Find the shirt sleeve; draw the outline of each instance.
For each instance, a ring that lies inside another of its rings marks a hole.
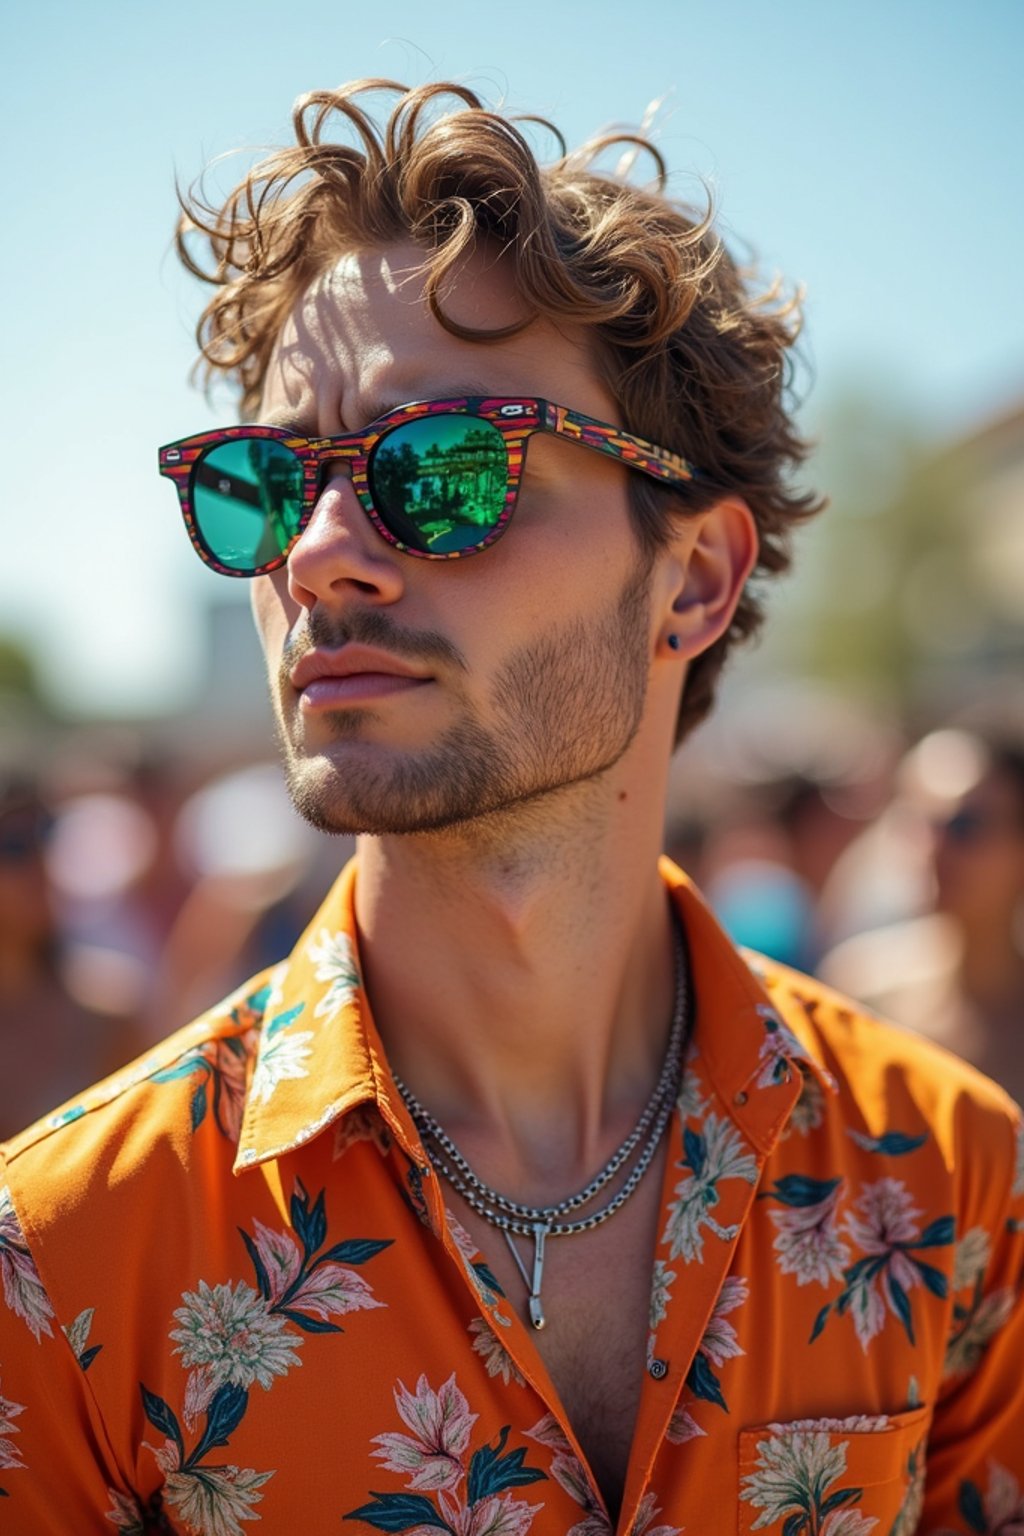
[[[978,1201],[991,1200],[984,1218],[959,1230],[954,1267],[952,1328],[947,1343],[942,1385],[929,1435],[922,1532],[970,1536],[1024,1529],[1024,1194],[1024,1133],[1020,1120],[1003,1122],[1000,1131],[965,1143],[964,1181],[978,1192]]]
[[[6,1168],[0,1151],[0,1525],[6,1536],[65,1536],[68,1531],[119,1531],[124,1536],[140,1536],[146,1528],[139,1504],[114,1467],[107,1435],[86,1375],[95,1352],[75,1346],[87,1332],[89,1319],[60,1320],[44,1285],[7,1186]]]

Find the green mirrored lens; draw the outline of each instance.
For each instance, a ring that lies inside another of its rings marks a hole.
[[[239,438],[213,447],[196,462],[192,478],[192,508],[202,540],[221,564],[238,571],[254,570],[276,559],[287,549],[297,533],[302,510],[303,475],[300,460],[278,440],[255,438]]]
[[[507,454],[502,434],[490,423],[469,415],[436,414],[415,419],[386,433],[372,453],[368,470],[371,498],[383,524],[405,545],[424,552],[446,554],[470,548],[480,543],[499,521],[504,507],[508,481]]]

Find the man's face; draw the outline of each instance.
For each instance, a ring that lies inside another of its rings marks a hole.
[[[387,544],[364,516],[342,465],[332,466],[311,520],[284,569],[253,582],[254,612],[265,652],[289,785],[299,811],[322,830],[386,834],[438,828],[482,817],[594,778],[625,753],[643,717],[653,641],[650,598],[651,561],[643,559],[628,517],[627,469],[569,443],[539,434],[530,440],[523,483],[510,527],[496,546],[469,558],[446,561],[416,560]],[[310,436],[357,430],[397,404],[473,393],[540,396],[614,423],[619,416],[578,331],[539,321],[501,343],[473,343],[446,332],[423,303],[417,248],[401,246],[346,256],[308,291],[282,330],[267,376],[259,420],[287,424]],[[477,255],[444,296],[445,314],[472,327],[507,325],[522,313],[514,290],[501,264]],[[333,668],[341,655],[355,662],[357,674],[307,682],[307,673]]]

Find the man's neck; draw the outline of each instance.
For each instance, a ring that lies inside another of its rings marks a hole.
[[[590,1175],[629,1128],[646,1101],[664,1055],[674,1002],[669,906],[655,865],[661,837],[661,799],[654,784],[641,796],[628,792],[614,773],[600,781],[575,787],[494,820],[441,833],[361,841],[356,889],[356,912],[368,996],[394,1068],[458,1142],[484,1149],[493,1183],[513,1181],[518,1198],[550,1198],[552,1170],[563,1170],[566,1184]]]

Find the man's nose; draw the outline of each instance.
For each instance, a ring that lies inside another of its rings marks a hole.
[[[309,522],[288,557],[288,590],[295,601],[310,609],[317,602],[336,602],[351,594],[353,587],[380,605],[396,602],[404,590],[403,555],[377,534],[352,485],[349,467],[345,461],[333,460],[324,467],[319,494]]]

